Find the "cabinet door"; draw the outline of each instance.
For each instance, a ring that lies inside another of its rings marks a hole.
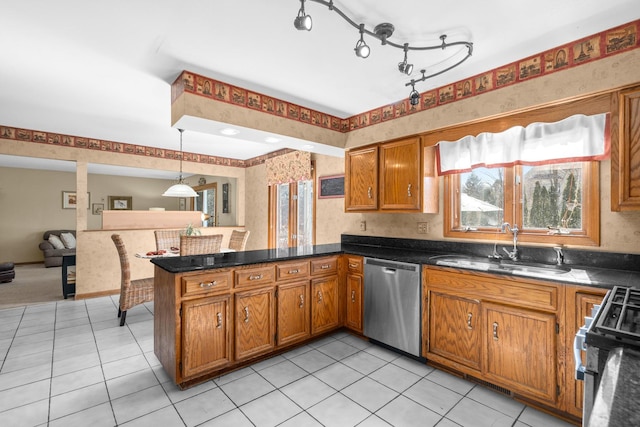
[[[230,333],[228,325],[230,296],[205,298],[184,302],[182,306],[182,376],[186,378],[207,371],[224,366],[230,362]]]
[[[481,349],[481,333],[482,323],[480,317],[480,305],[479,301],[431,291],[428,299],[429,307],[429,322],[428,353],[435,354],[480,371]]]
[[[277,345],[283,345],[302,340],[310,336],[310,315],[309,292],[309,280],[292,283],[278,286],[277,297]]]
[[[485,377],[490,381],[494,380],[509,387],[516,392],[555,404],[557,397],[557,362],[556,315],[490,303],[483,303],[485,358]]]
[[[612,105],[611,166],[611,202],[613,211],[630,210],[640,210],[640,85],[632,88],[621,91],[616,101],[618,105]]]
[[[272,350],[275,346],[275,319],[274,288],[270,287],[257,290],[235,293],[235,359],[239,360],[247,358]]]
[[[313,335],[330,330],[339,326],[339,318],[338,281],[338,277],[334,275],[319,279],[313,279],[312,284],[311,306],[312,324],[311,331]]]
[[[378,147],[376,146],[347,152],[345,160],[345,211],[377,210],[378,204]]]
[[[363,276],[358,274],[349,274],[346,276],[347,288],[347,294],[346,309],[347,313],[346,322],[347,327],[357,332],[362,333],[363,329],[363,324],[362,320],[363,314],[363,307],[362,303],[363,293]]]
[[[585,316],[590,316],[593,306],[601,303],[603,298],[606,293],[606,289],[590,288],[568,288],[567,301],[567,335],[566,352],[568,361],[567,364],[566,381],[568,386],[567,395],[568,402],[567,409],[572,414],[581,417],[583,412],[583,395],[584,381],[575,379],[575,363],[572,358],[573,352],[573,339],[580,327],[584,325],[585,320]],[[586,358],[584,352],[582,352],[582,363],[586,364]]]
[[[380,148],[380,209],[387,210],[421,210],[422,177],[421,162],[422,157],[420,139],[416,137],[404,140],[382,144]]]

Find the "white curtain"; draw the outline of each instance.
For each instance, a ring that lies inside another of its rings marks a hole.
[[[518,164],[534,165],[577,161],[600,160],[608,158],[610,151],[609,126],[609,115],[604,113],[592,116],[576,115],[555,123],[532,123],[526,127],[516,126],[500,133],[482,133],[476,136],[467,136],[455,141],[442,141],[438,143],[438,171],[440,175],[458,173],[468,171],[476,167],[500,167]]]

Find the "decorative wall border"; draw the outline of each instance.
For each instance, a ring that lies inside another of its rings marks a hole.
[[[344,133],[479,95],[512,85],[605,58],[640,47],[639,33],[640,19],[529,57],[451,84],[422,93],[419,105],[411,106],[407,99],[344,119],[313,110],[253,91],[248,90],[185,71],[171,84],[171,103],[175,101],[184,91],[223,102]],[[0,138],[26,142],[38,143],[109,152],[169,159],[179,159],[180,151],[74,136],[42,131],[0,126]],[[188,152],[183,152],[183,160],[196,163],[246,168],[264,163],[268,159],[294,150],[284,149],[246,160],[233,159]]]

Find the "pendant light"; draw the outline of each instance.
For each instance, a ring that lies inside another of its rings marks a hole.
[[[192,187],[184,183],[182,172],[182,160],[183,156],[182,147],[182,139],[183,129],[177,129],[180,133],[180,173],[179,177],[178,182],[167,189],[163,194],[163,196],[172,197],[198,197],[198,195]]]

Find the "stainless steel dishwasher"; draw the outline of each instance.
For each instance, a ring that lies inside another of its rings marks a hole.
[[[403,351],[409,354],[420,357],[421,343],[421,290],[420,269],[419,265],[365,257],[364,274],[364,335],[374,340]]]

